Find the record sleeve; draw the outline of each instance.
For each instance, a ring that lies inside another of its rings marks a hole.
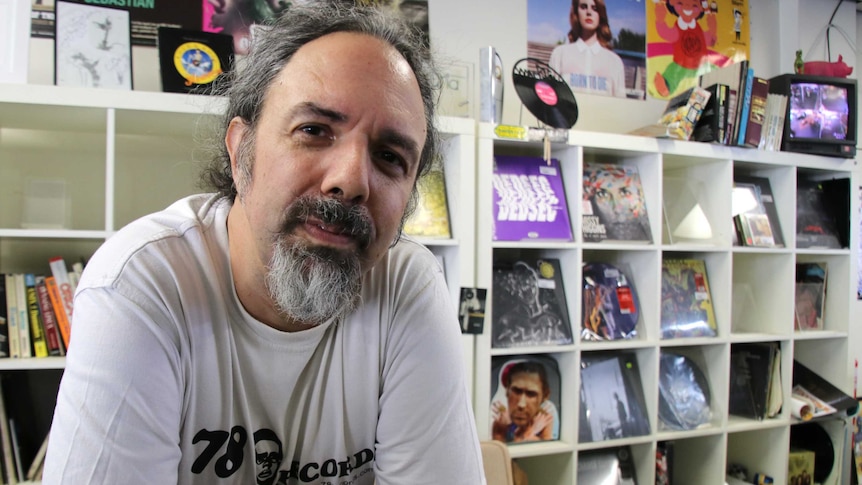
[[[578,469],[576,482],[581,484],[626,485],[637,485],[635,469],[630,447],[622,447],[585,451],[578,453]]]
[[[661,290],[662,294],[661,311],[661,335],[663,339],[693,337],[716,337],[716,323],[707,275],[705,261],[698,259],[663,259],[662,266]]]
[[[553,357],[546,355],[493,356],[491,368],[491,420],[490,425],[493,439],[509,443],[523,443],[555,440],[559,439],[561,415],[561,378],[558,363]]]
[[[559,260],[552,258],[545,259],[508,261],[498,261],[494,262],[492,301],[492,348],[502,348],[547,345],[564,345],[573,343],[573,339],[560,264]]]
[[[601,352],[584,355],[581,364],[581,383],[579,425],[579,442],[603,441],[650,434],[649,423],[646,412],[646,407],[636,355],[632,352],[607,353]]]
[[[494,214],[493,237],[495,241],[549,240],[571,241],[573,237],[560,163],[556,158],[546,161],[540,157],[496,155],[494,159],[493,181],[493,200]]]
[[[708,382],[704,373],[690,357],[672,352],[662,352],[660,359],[659,390],[659,416],[661,424],[669,429],[678,430],[692,430],[709,423],[712,415],[710,405],[711,396]]]
[[[585,242],[599,242],[607,240],[628,241],[652,241],[644,194],[638,170],[635,166],[604,163],[585,162],[583,175],[582,224],[583,237]]]
[[[795,312],[795,330],[822,330],[824,326],[824,313],[827,287],[827,262],[822,262],[796,263],[795,302],[794,306]]]
[[[818,183],[800,180],[798,184],[796,214],[797,219],[796,232],[797,248],[823,248],[840,249],[842,245],[839,239],[837,225],[832,215],[827,209],[823,187]]]
[[[442,161],[435,161],[428,172],[417,181],[418,203],[415,210],[405,223],[403,230],[405,234],[419,237],[438,238],[446,239],[451,237],[447,195],[444,169]]]
[[[773,240],[773,246],[782,247],[785,245],[780,221],[769,178],[742,174],[735,174],[734,179],[735,185],[743,185],[755,188],[755,197],[759,205],[756,212],[765,213],[768,218]],[[742,212],[744,208],[739,208],[739,210],[734,209],[734,213]]]
[[[637,336],[637,328],[640,306],[635,288],[622,269],[612,264],[596,262],[587,262],[582,265],[583,284],[582,291],[583,298],[581,334],[581,340],[607,340],[630,339]]]
[[[163,92],[208,94],[213,82],[224,73],[228,72],[233,68],[234,56],[232,35],[169,27],[159,26],[157,34],[157,40]]]
[[[729,400],[728,410],[729,414],[756,420],[762,420],[768,417],[768,401],[771,382],[774,376],[773,367],[780,364],[775,358],[778,351],[778,344],[774,342],[763,343],[740,343],[731,345]]]

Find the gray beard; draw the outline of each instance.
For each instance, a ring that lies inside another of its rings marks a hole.
[[[275,245],[266,276],[267,288],[279,311],[285,316],[302,324],[316,326],[335,318],[335,322],[342,321],[356,308],[360,300],[361,274],[359,258],[356,253],[348,253],[325,247],[311,246],[303,241],[289,243],[280,238]]]

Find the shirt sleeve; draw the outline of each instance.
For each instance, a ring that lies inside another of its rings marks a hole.
[[[176,484],[180,458],[179,435],[183,390],[177,347],[167,333],[153,322],[165,311],[157,308],[146,309],[110,288],[87,288],[76,295],[72,335],[52,425],[43,480],[44,484]]]
[[[376,476],[378,485],[426,484],[469,485],[484,484],[485,480],[474,418],[466,382],[460,329],[452,303],[439,268],[435,266],[435,273],[429,282],[414,292],[400,292],[387,342],[386,359],[383,367],[376,449]],[[430,265],[424,274],[432,271]]]

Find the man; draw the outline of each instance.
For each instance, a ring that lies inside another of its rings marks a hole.
[[[492,431],[493,439],[506,442],[525,442],[557,439],[554,433],[556,412],[549,400],[550,390],[546,371],[543,365],[537,362],[522,361],[512,365],[503,371],[502,384],[504,388],[508,407],[499,401],[492,402]]]
[[[377,10],[318,3],[292,8],[273,26],[265,30],[230,82],[224,130],[224,157],[209,175],[220,193],[188,197],[119,231],[91,258],[77,289],[72,337],[52,427],[44,484],[249,484],[266,475],[267,457],[257,457],[255,442],[268,428],[283,446],[273,484],[381,484],[484,484],[480,451],[464,376],[459,327],[441,269],[432,253],[412,240],[398,239],[417,180],[437,153],[430,58],[413,31]]]

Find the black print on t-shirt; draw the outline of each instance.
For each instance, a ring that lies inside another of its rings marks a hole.
[[[255,459],[256,481],[257,485],[288,485],[288,483],[316,483],[322,485],[348,485],[372,470],[370,466],[362,470],[359,468],[374,462],[374,452],[367,448],[342,459],[331,458],[319,463],[315,462],[301,463],[293,460],[287,470],[280,469],[284,456],[281,441],[276,433],[270,429],[263,428],[253,433]],[[229,431],[200,429],[191,440],[193,444],[202,443],[206,445],[192,464],[191,472],[201,474],[207,467],[212,466],[214,473],[221,478],[231,477],[243,465],[248,437],[248,433],[243,426],[235,426]]]

